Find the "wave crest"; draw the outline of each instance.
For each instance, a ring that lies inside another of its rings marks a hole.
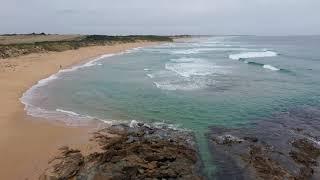
[[[274,71],[278,71],[281,70],[273,66],[269,65],[263,65],[263,68],[268,69]]]
[[[278,53],[271,51],[266,51],[262,52],[244,52],[246,53],[233,54],[229,55],[229,58],[234,60],[247,59],[251,58],[268,57],[273,57],[278,55]]]
[[[69,115],[75,116],[79,116],[79,114],[72,111],[65,110],[61,109],[56,109],[57,112],[61,112]]]
[[[172,62],[168,63],[165,64],[165,69],[174,72],[180,76],[188,78],[192,76],[205,76],[217,73],[218,74],[225,74],[226,72],[223,67],[214,65],[215,64],[210,63],[203,59],[197,58],[181,58],[179,59],[171,59]],[[176,63],[171,63],[174,62]]]

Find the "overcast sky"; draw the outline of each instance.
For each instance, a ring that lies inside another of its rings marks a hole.
[[[103,34],[216,34],[242,34],[271,35],[320,34],[320,0],[0,0],[0,33],[26,33],[35,32],[60,33]]]

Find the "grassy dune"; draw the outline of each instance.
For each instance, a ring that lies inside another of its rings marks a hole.
[[[173,37],[165,36],[142,35],[122,36],[91,35],[56,35],[34,34],[28,35],[8,35],[0,36],[0,59],[8,58],[33,53],[38,53],[52,51],[59,52],[68,50],[77,49],[81,47],[93,46],[110,45],[117,43],[123,43],[145,41],[166,41],[170,42],[173,41]]]
[[[26,44],[38,42],[49,41],[65,41],[76,40],[82,37],[81,35],[60,35],[52,34],[48,35],[44,34],[24,34],[18,35],[14,34],[8,35],[10,34],[6,35],[0,35],[0,45],[19,44]]]

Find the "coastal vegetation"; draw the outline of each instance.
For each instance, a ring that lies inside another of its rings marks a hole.
[[[170,36],[141,35],[119,36],[97,35],[49,35],[42,33],[38,34],[32,33],[33,34],[15,35],[6,35],[0,36],[0,59],[1,59],[34,53],[38,53],[47,52],[51,51],[58,52],[77,49],[82,47],[95,46],[99,46],[116,44],[123,43],[129,43],[145,41],[153,42],[160,41],[165,41],[169,42],[173,41],[174,36],[170,37]],[[33,40],[36,39],[36,41]]]

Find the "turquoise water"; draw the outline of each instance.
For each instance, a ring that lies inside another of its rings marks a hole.
[[[70,124],[74,121],[79,122],[88,118],[119,121],[124,120],[134,120],[152,123],[165,123],[177,127],[192,130],[196,135],[202,157],[208,171],[214,170],[214,165],[210,163],[210,157],[207,147],[207,140],[205,135],[210,125],[235,126],[245,125],[246,123],[270,116],[275,113],[306,104],[315,106],[319,104],[320,86],[320,36],[261,37],[257,36],[214,36],[212,37],[194,38],[186,42],[179,42],[164,44],[152,47],[136,49],[125,53],[103,58],[93,63],[75,70],[61,73],[51,81],[33,89],[32,97],[26,98],[30,106],[29,113],[36,116],[59,117],[67,118]]]

